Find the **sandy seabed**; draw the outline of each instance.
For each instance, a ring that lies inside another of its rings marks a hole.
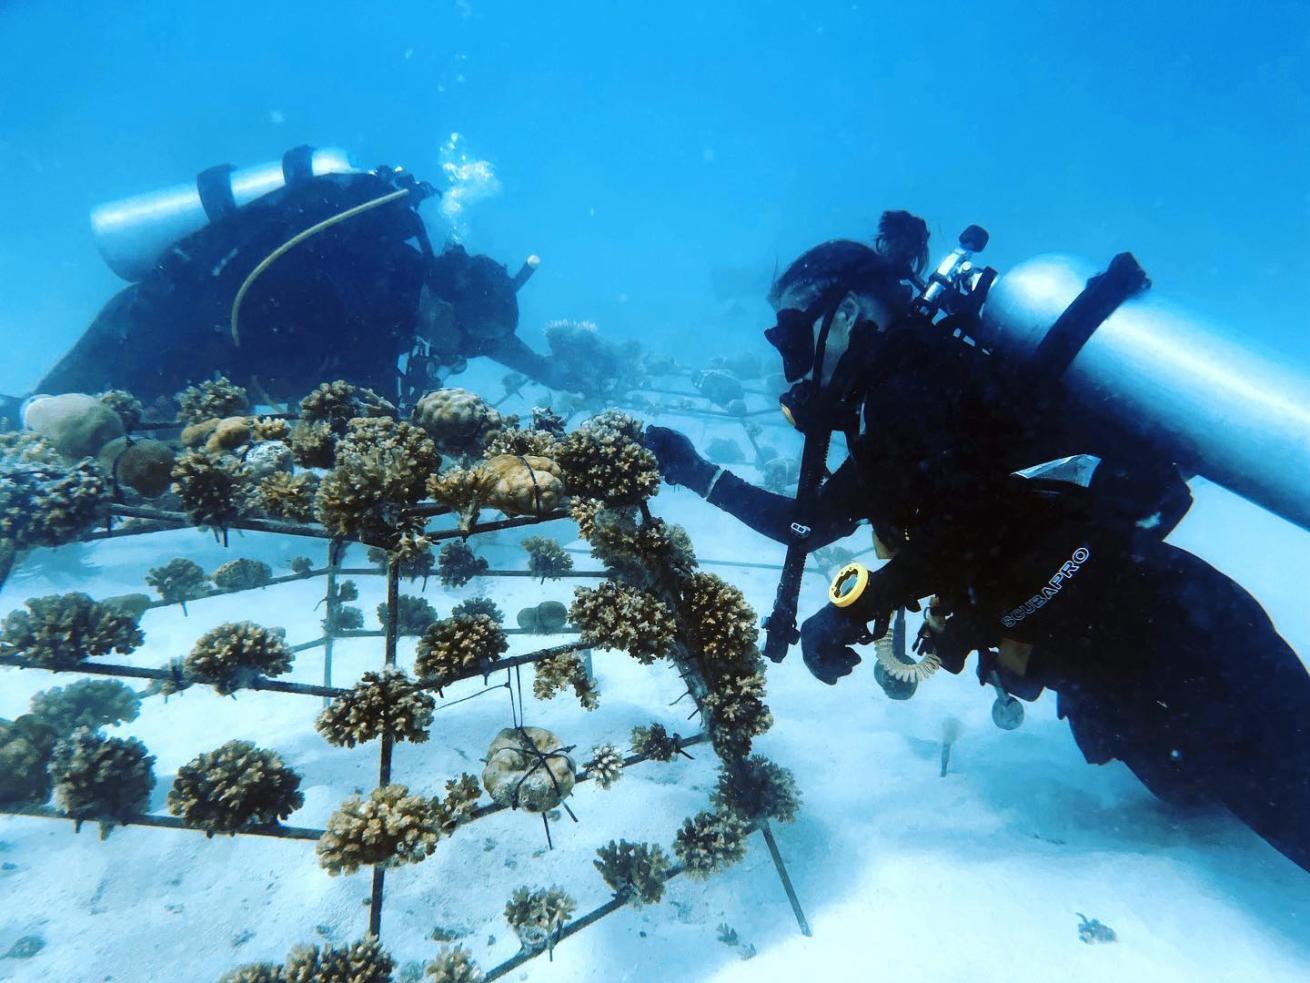
[[[659,905],[620,911],[508,976],[524,981],[781,981],[807,978],[957,981],[1310,979],[1310,877],[1224,813],[1181,813],[1158,802],[1121,765],[1086,766],[1049,695],[1030,707],[1021,730],[1002,733],[990,721],[991,694],[972,675],[934,677],[907,703],[891,703],[879,692],[867,663],[835,689],[814,682],[796,654],[769,670],[769,700],[777,723],[757,748],[795,772],[805,800],[796,823],[774,828],[815,934],[801,937],[761,837],[753,836],[747,860],[706,883],[676,878]],[[367,930],[369,875],[330,877],[317,866],[312,843],[122,827],[101,843],[94,828],[32,818],[0,817],[0,955],[26,934],[46,941],[35,957],[0,959],[0,980],[80,983],[212,980],[242,962],[282,959],[297,942],[347,943]],[[609,792],[587,782],[569,801],[580,822],[554,822],[549,851],[538,817],[508,811],[459,830],[424,863],[389,871],[382,939],[401,967],[435,955],[434,927],[459,935],[485,970],[518,950],[501,910],[515,887],[560,885],[587,911],[610,897],[591,862],[597,848],[614,837],[670,843],[682,819],[707,806],[717,760],[704,745],[688,760],[634,766]],[[176,769],[197,754],[239,737],[276,750],[303,776],[304,806],[288,823],[320,827],[344,797],[376,785],[377,745],[345,750],[329,747],[313,729],[318,698],[249,692],[225,699],[197,686],[168,700],[148,698],[137,721],[109,730],[141,738],[157,758],[152,811],[160,812]],[[1310,536],[1213,486],[1198,483],[1196,507],[1173,538],[1235,577],[1260,598],[1297,651],[1310,653],[1310,613],[1292,573],[1305,570]],[[292,556],[324,553],[321,542],[236,534],[226,551],[204,532],[179,531],[37,553],[0,595],[0,615],[36,595],[81,589],[97,597],[142,590],[147,568],[184,554],[208,569],[239,555],[263,559],[281,573]],[[625,747],[631,727],[657,720],[686,735],[694,732],[676,673],[667,664],[645,669],[619,653],[597,652],[601,708],[588,714],[567,694],[545,704],[528,697],[527,723],[548,727],[585,753],[607,739]],[[208,627],[240,618],[285,627],[290,643],[318,638],[322,582],[310,581],[202,601],[145,614],[146,644],[124,662],[154,667],[183,654]],[[486,745],[511,716],[503,688],[438,712],[427,744],[397,746],[393,778],[429,795],[463,771],[479,772]],[[772,601],[777,574],[706,561],[780,562],[782,552],[684,491],[666,488],[653,502],[656,513],[687,525],[705,566],[739,586],[762,614]],[[462,598],[490,594],[508,615],[542,599],[568,600],[577,581],[485,580],[451,592],[432,579],[423,593],[443,617]],[[0,668],[0,717],[22,714],[32,693],[78,677]],[[495,569],[525,565],[517,540],[539,531],[569,541],[574,527],[562,522],[541,529],[499,533],[476,542]],[[381,638],[338,642],[333,683],[346,686],[382,661]],[[1114,929],[1117,942],[1091,946],[1078,940],[1079,912]],[[357,578],[368,628],[385,589],[382,577]],[[300,654],[290,680],[321,682],[322,650]],[[940,739],[953,720],[960,728],[947,777],[939,777]],[[823,580],[807,575],[802,611],[819,604]],[[450,701],[483,688],[473,679],[446,690]],[[552,641],[515,636],[511,655]],[[718,941],[721,923],[737,930],[738,947]],[[400,663],[412,664],[414,639],[401,641]],[[352,546],[345,565],[364,566],[364,549]]]

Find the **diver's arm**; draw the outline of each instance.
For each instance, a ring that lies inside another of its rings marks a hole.
[[[564,383],[563,374],[555,361],[534,351],[517,335],[512,335],[493,350],[488,353],[490,357],[504,365],[550,388],[561,389],[567,388]]]
[[[858,514],[855,503],[850,500],[848,481],[850,474],[843,475],[845,464],[820,490],[812,516],[801,517],[796,500],[753,486],[731,472],[722,471],[704,495],[707,501],[738,519],[753,530],[775,541],[788,545],[798,540],[792,524],[807,526],[810,531],[803,541],[807,551],[817,550],[851,534],[857,526]]]

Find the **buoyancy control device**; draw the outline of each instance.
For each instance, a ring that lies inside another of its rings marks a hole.
[[[328,174],[358,172],[357,168],[343,149],[300,146],[287,151],[281,159],[239,169],[227,163],[206,169],[192,181],[100,205],[91,212],[92,229],[98,249],[110,268],[123,279],[136,282],[146,276],[170,246],[223,216],[263,196],[299,181]]]

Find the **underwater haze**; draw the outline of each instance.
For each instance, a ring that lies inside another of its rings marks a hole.
[[[1310,211],[1301,165],[1310,151],[1307,92],[1310,9],[1301,2],[1267,2],[1250,8],[1188,3],[949,3],[928,11],[911,4],[742,2],[641,4],[562,3],[228,3],[221,11],[191,3],[50,4],[19,1],[0,8],[0,152],[3,156],[0,328],[15,341],[0,375],[2,391],[26,391],[58,352],[71,343],[118,283],[96,256],[86,217],[98,203],[175,183],[211,164],[263,162],[298,144],[345,146],[362,164],[399,163],[427,181],[441,178],[442,148],[457,131],[473,159],[490,162],[500,189],[467,213],[468,244],[511,263],[531,251],[544,257],[543,275],[525,300],[525,334],[551,318],[592,318],[614,333],[639,337],[657,329],[684,343],[708,329],[757,344],[762,286],[803,248],[824,238],[868,236],[884,208],[905,208],[928,218],[938,249],[971,222],[992,232],[989,260],[1000,269],[1033,254],[1067,250],[1101,262],[1128,248],[1169,293],[1261,343],[1310,359],[1298,286],[1310,279],[1305,243]],[[725,294],[750,311],[724,319],[712,282],[718,269]]]
[[[1068,672],[1028,695],[974,668],[1013,638],[966,647],[963,672],[931,651],[939,631],[915,604],[897,629],[928,641],[917,657],[841,623],[818,661],[855,646],[864,662],[831,687],[798,644],[776,665],[757,652],[790,553],[748,505],[735,479],[804,500],[803,439],[777,412],[783,365],[763,331],[782,320],[767,295],[792,260],[826,239],[874,242],[887,209],[923,216],[934,268],[972,223],[991,234],[975,261],[1003,272],[1044,253],[1083,256],[1097,272],[1131,251],[1156,295],[1195,313],[1197,329],[1276,367],[1289,392],[1215,374],[1216,405],[1230,384],[1271,415],[1160,437],[1154,420],[1134,420],[1156,440],[1270,447],[1227,472],[1126,453],[1125,497],[1185,477],[1195,502],[1173,530],[1165,495],[1114,527],[1127,565],[1160,559],[1160,576],[1098,577],[1062,517],[1049,537],[1017,533],[1040,577],[1005,610],[1027,668],[1033,641],[1015,626],[1093,582],[1113,599],[1084,620],[1142,618],[1143,634],[1185,623],[1197,633],[1131,667],[1199,702],[1162,727],[1176,744],[1251,706],[1233,754],[1275,758],[1264,778],[1310,809],[1310,717],[1284,712],[1310,661],[1310,490],[1286,479],[1310,471],[1310,2],[872,2],[509,0],[4,2],[0,13],[0,396],[30,398],[125,283],[100,255],[89,217],[97,205],[184,183],[213,165],[273,163],[297,146],[344,148],[359,168],[398,167],[439,191],[416,208],[438,253],[455,246],[519,271],[517,337],[548,362],[515,361],[470,336],[417,393],[372,392],[357,362],[394,327],[365,291],[364,334],[311,385],[271,395],[225,363],[123,405],[101,390],[135,389],[102,366],[88,423],[43,425],[34,399],[23,432],[0,436],[0,981],[242,983],[865,980],[1310,980],[1310,850],[1300,821],[1157,793],[1173,764],[1094,754]],[[916,548],[910,525],[852,511],[831,544],[803,559],[797,622],[827,613],[834,574]],[[888,473],[957,422],[965,437],[921,467],[972,466],[1008,444],[968,434],[985,410],[925,386],[922,427],[872,470]],[[245,353],[285,311],[255,287],[244,311]],[[244,271],[319,213],[269,239],[215,253],[214,283],[234,255]],[[172,252],[150,274],[180,332],[192,301],[165,277]],[[971,517],[994,486],[964,469],[948,481]],[[353,289],[345,266],[305,276],[291,296]],[[193,351],[228,343],[230,289]],[[150,364],[159,334],[125,339],[112,357]],[[1142,359],[1139,409],[1174,393]],[[950,539],[988,572],[1011,556]],[[862,444],[836,424],[830,469]],[[300,320],[336,359],[330,322]],[[429,317],[431,278],[404,302]],[[1137,734],[1126,714],[1105,727],[1113,742]],[[297,279],[279,258],[265,286]],[[918,684],[900,700],[894,661]]]

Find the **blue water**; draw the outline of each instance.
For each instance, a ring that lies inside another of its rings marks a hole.
[[[1163,295],[1202,313],[1241,343],[1310,373],[1310,0],[1265,0],[1249,5],[1166,2],[865,2],[396,0],[392,3],[120,0],[116,3],[0,2],[0,394],[26,394],[122,284],[97,254],[87,217],[96,204],[184,181],[212,164],[269,162],[294,145],[343,146],[363,165],[399,164],[449,192],[422,207],[435,239],[453,238],[514,268],[534,252],[543,266],[521,294],[521,336],[541,352],[548,321],[583,319],[694,364],[738,348],[773,357],[761,339],[770,277],[808,246],[832,237],[871,238],[883,209],[905,208],[927,218],[937,258],[971,222],[992,233],[985,260],[1002,271],[1033,254],[1065,250],[1101,263],[1130,249]],[[911,704],[885,701],[867,671],[832,691],[813,682],[796,654],[768,674],[777,724],[764,748],[805,778],[806,811],[780,839],[821,937],[800,941],[760,844],[731,881],[685,888],[672,905],[614,918],[525,979],[651,979],[665,957],[688,979],[862,978],[874,952],[895,979],[1162,979],[1307,977],[1305,875],[1232,821],[1167,811],[1120,765],[1088,768],[1048,696],[1015,735],[991,727],[989,692],[943,674]],[[47,959],[116,967],[186,965],[190,946],[209,971],[281,953],[333,922],[339,942],[359,935],[367,879],[326,881],[308,855],[176,833],[163,864],[151,840],[124,830],[106,844],[35,819],[3,827],[23,876],[53,911],[13,907],[0,922],[0,957],[19,934],[48,933]],[[588,865],[597,835],[668,839],[682,817],[702,808],[713,779],[708,749],[698,763],[635,787],[650,794],[596,807],[559,853],[527,861],[521,826],[492,827],[500,845],[445,851],[408,881],[395,874],[390,944],[407,961],[432,957],[431,925],[466,918],[484,966],[507,955],[500,907],[514,882],[578,878],[584,910],[603,896]],[[308,771],[313,823],[375,774],[375,750],[333,757],[309,731],[304,708],[195,694],[146,710],[137,729],[160,759],[160,796],[172,769],[233,733],[282,748]],[[1173,540],[1220,566],[1257,594],[1303,657],[1310,651],[1310,617],[1300,582],[1308,534],[1200,481],[1197,508]],[[185,551],[209,569],[241,552],[283,567],[297,547],[250,535],[229,549],[190,531],[36,555],[5,592],[6,612],[28,593],[138,591],[150,566]],[[142,665],[160,666],[218,617],[289,622],[293,641],[316,636],[320,614],[309,594],[238,598],[152,613]],[[665,489],[656,511],[688,524],[703,560],[778,562],[782,549],[744,531],[685,490]],[[678,697],[681,686],[597,659],[614,701],[566,722],[609,739]],[[404,763],[433,783],[464,768],[505,714],[473,702],[470,715]],[[1116,926],[1121,944],[1085,949],[1076,936],[1075,906]],[[721,918],[759,942],[761,962],[744,964],[712,939]],[[936,773],[943,720],[964,726],[950,784]],[[758,610],[772,602],[775,573],[729,572]],[[569,597],[572,584],[539,588],[518,578],[504,606]],[[139,920],[137,938],[90,918],[105,889],[110,917]],[[0,963],[0,979],[49,979],[37,961]],[[0,717],[23,713],[29,693],[0,689]],[[741,431],[700,421],[686,425],[700,441]],[[808,578],[802,616],[823,602],[820,580]],[[520,562],[516,541],[499,542],[493,559]],[[369,626],[382,585],[364,580]],[[253,926],[262,934],[241,951],[227,940]],[[504,370],[484,365],[471,378],[498,380]]]
[[[6,3],[0,10],[0,321],[9,355],[0,366],[0,391],[25,391],[119,285],[94,252],[86,216],[95,203],[182,180],[212,163],[268,161],[298,143],[345,145],[363,162],[396,162],[433,181],[451,131],[495,167],[502,191],[468,213],[467,243],[512,265],[530,251],[544,257],[542,273],[524,298],[523,335],[540,346],[540,325],[557,317],[590,317],[617,335],[664,331],[675,341],[725,331],[725,344],[758,344],[758,288],[775,268],[820,238],[869,235],[882,208],[903,206],[927,217],[939,248],[971,221],[992,231],[991,262],[1001,268],[1034,253],[1062,249],[1102,260],[1132,249],[1163,290],[1265,345],[1310,362],[1302,291],[1310,278],[1310,196],[1303,165],[1310,156],[1310,5],[1269,1],[1243,7],[1174,2],[905,4],[743,2],[634,4],[486,2],[236,3]],[[738,272],[742,304],[716,300],[711,270]]]

